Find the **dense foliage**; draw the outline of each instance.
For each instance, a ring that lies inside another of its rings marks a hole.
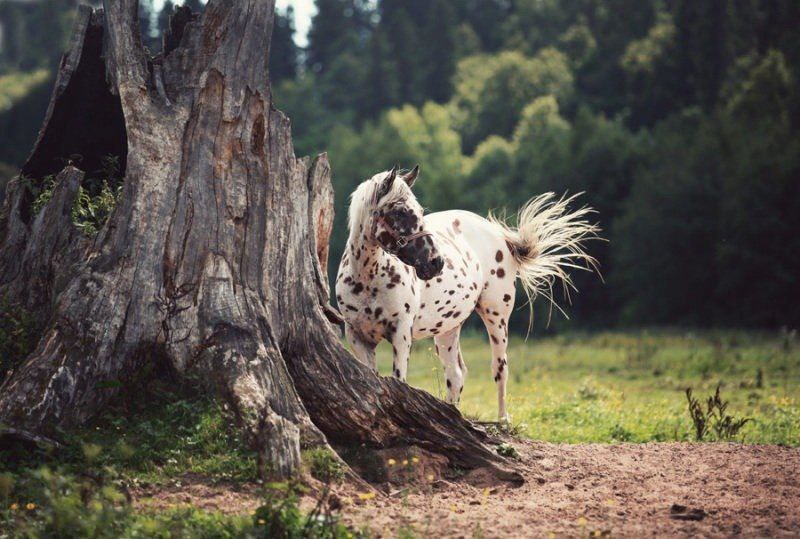
[[[800,233],[800,4],[793,0],[755,0],[741,4],[712,0],[404,0],[319,0],[305,50],[295,46],[292,11],[278,13],[270,55],[275,100],[292,120],[297,154],[330,151],[338,207],[330,262],[335,266],[344,243],[347,197],[357,183],[378,170],[421,162],[423,173],[417,192],[429,210],[459,207],[484,213],[490,209],[513,211],[527,199],[544,191],[585,191],[582,201],[596,208],[607,243],[595,243],[591,250],[601,261],[605,283],[588,274],[577,277],[581,294],[573,298],[571,326],[595,327],[648,324],[795,327],[800,323]],[[0,56],[1,72],[21,77],[3,82],[15,91],[0,98],[0,161],[16,165],[25,157],[46,104],[51,82],[33,70],[52,65],[63,40],[64,17],[50,17],[46,45],[5,50]],[[155,53],[174,3],[167,2],[162,13],[153,13],[151,1],[140,2],[144,40]],[[0,21],[13,15],[31,22],[41,15],[34,4],[0,10]],[[61,0],[56,11],[67,14],[73,3]],[[564,321],[556,316],[550,329],[557,329]]]
[[[587,326],[670,324],[775,327],[800,324],[800,257],[800,72],[800,5],[790,0],[734,4],[713,0],[585,1],[497,0],[476,2],[320,0],[310,36],[304,73],[275,85],[276,100],[293,120],[298,153],[329,150],[338,194],[333,263],[344,242],[346,198],[360,180],[389,165],[422,163],[423,176],[417,191],[429,210],[459,207],[483,213],[491,209],[513,211],[531,196],[546,191],[586,192],[582,200],[596,208],[608,243],[591,246],[602,264],[605,283],[587,274],[577,278],[582,293],[574,299],[572,324]]]

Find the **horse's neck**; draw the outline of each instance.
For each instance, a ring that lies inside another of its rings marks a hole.
[[[370,280],[370,272],[374,272],[375,262],[380,267],[386,254],[375,242],[365,240],[361,234],[351,234],[347,243],[348,261],[350,266],[351,274],[360,282],[365,283]]]

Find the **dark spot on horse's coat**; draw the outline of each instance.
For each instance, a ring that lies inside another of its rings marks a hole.
[[[502,268],[498,268],[497,270],[497,274],[498,278],[503,278],[505,275],[505,270]]]
[[[457,233],[461,233],[460,228],[460,226],[461,224],[459,219],[455,219],[452,224],[453,226],[453,230]]]
[[[372,311],[370,307],[365,307],[364,311],[365,311],[366,314],[371,314]]]
[[[389,283],[387,286],[388,289],[391,289],[395,287],[395,284],[393,283]]]
[[[504,303],[505,302],[509,302],[511,299],[511,298],[510,294],[505,294],[503,298]]]
[[[424,303],[423,302],[420,306],[420,309],[424,309],[424,308],[426,304]]]
[[[454,318],[458,318],[460,315],[461,314],[460,311],[457,311],[453,316]]]
[[[499,344],[499,340],[493,335],[491,335],[491,339],[493,343],[498,344]]]
[[[436,282],[439,283],[443,282],[442,281],[442,279],[443,278],[440,277],[436,278]]]
[[[454,295],[455,291],[453,290],[451,290],[447,293],[450,295]]]
[[[451,388],[452,384],[450,380],[448,378],[446,381],[446,385],[448,389]]]
[[[440,321],[436,324],[437,329],[438,328],[442,327],[443,323],[444,322]],[[437,348],[437,352],[438,354],[438,350]]]
[[[495,269],[493,269],[489,272],[493,275],[496,273]]]
[[[352,290],[353,294],[357,295],[361,293],[362,292],[364,288],[363,284],[359,282],[354,285]]]
[[[495,374],[494,379],[495,382],[498,382],[500,379],[500,374],[498,373],[499,374]]]
[[[495,258],[498,263],[503,261],[503,254],[501,250],[498,250],[496,253]]]
[[[400,373],[399,369],[395,369],[395,376],[398,378],[400,378]]]
[[[409,313],[410,311],[410,305],[407,303],[404,304],[404,305],[406,313]]]
[[[374,313],[374,317],[377,319],[383,311],[384,310],[380,307],[379,307],[375,309]]]

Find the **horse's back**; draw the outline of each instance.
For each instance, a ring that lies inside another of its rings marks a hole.
[[[467,245],[471,251],[471,255],[476,257],[478,261],[485,270],[484,279],[491,274],[491,269],[497,269],[498,263],[507,258],[508,263],[512,261],[502,229],[482,216],[463,210],[449,210],[429,214],[425,216],[426,227],[433,232],[437,232],[457,242]],[[517,268],[510,268],[515,272]]]

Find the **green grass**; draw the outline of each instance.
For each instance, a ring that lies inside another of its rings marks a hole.
[[[723,398],[729,402],[728,414],[752,418],[735,439],[748,443],[765,443],[797,446],[800,441],[800,345],[789,335],[734,332],[659,332],[607,333],[540,338],[512,335],[508,354],[510,366],[507,403],[512,422],[522,435],[538,440],[572,443],[630,441],[635,442],[692,440],[694,436],[685,393],[688,386],[704,401],[720,383]],[[488,341],[480,333],[470,333],[462,336],[462,351],[469,370],[460,408],[466,415],[483,420],[495,420],[497,407],[496,388],[491,373]],[[409,383],[444,398],[445,384],[440,363],[434,352],[432,340],[415,344],[409,366]],[[386,375],[391,371],[391,349],[382,344],[378,351],[380,371]]]
[[[65,435],[63,449],[31,452],[26,448],[12,448],[0,451],[0,536],[27,537],[313,537],[336,539],[353,536],[352,532],[324,513],[304,514],[299,508],[299,485],[279,483],[264,484],[263,501],[254,514],[231,515],[185,507],[157,511],[133,509],[123,493],[129,489],[169,484],[179,487],[181,478],[188,474],[204,476],[210,481],[232,484],[257,481],[255,455],[239,437],[230,417],[212,400],[187,390],[171,393],[156,385],[132,391],[138,398],[124,400],[120,407],[109,410],[85,428]],[[305,465],[316,475],[338,481],[343,471],[331,454],[319,449],[304,452]]]

